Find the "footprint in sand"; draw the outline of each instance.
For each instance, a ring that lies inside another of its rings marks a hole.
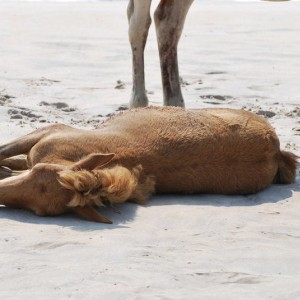
[[[33,79],[25,80],[26,84],[30,86],[51,86],[56,83],[57,83],[61,82],[58,80],[54,80],[43,77],[39,78],[41,79]]]
[[[259,115],[263,116],[267,118],[271,118],[275,116],[276,114],[275,112],[267,110],[259,110],[255,113],[258,115]]]
[[[295,107],[293,110],[285,114],[286,116],[291,117],[300,117],[300,107]]]
[[[184,87],[196,84],[201,85],[203,84],[203,81],[200,79],[193,81],[189,82],[185,80],[181,77],[179,78],[180,80],[180,84],[183,88]]]
[[[217,105],[222,104],[226,101],[230,101],[230,102],[234,100],[234,97],[230,96],[216,95],[208,94],[210,95],[201,95],[200,98],[205,100],[204,103]]]
[[[63,102],[59,102],[49,103],[45,101],[43,101],[38,104],[41,106],[48,106],[61,110],[65,112],[72,112],[76,111],[76,109],[71,107],[69,107],[69,105],[67,103]]]
[[[26,120],[32,122],[34,122],[41,118],[41,115],[34,114],[31,110],[24,108],[15,108],[13,109],[9,109],[8,112],[9,116],[10,114],[10,119],[15,120],[19,119],[20,120]]]
[[[128,105],[124,104],[122,105],[121,105],[115,110],[117,111],[121,111],[128,110],[129,109]]]
[[[7,94],[1,94],[0,92],[0,106],[7,105],[5,104],[9,104],[13,101],[10,100],[13,98],[16,98],[12,96]]]
[[[212,72],[207,72],[206,75],[223,75],[228,73],[224,71],[210,71]]]
[[[205,272],[203,273],[196,273],[194,274],[202,277],[203,278],[207,277],[206,278],[212,282],[219,282],[222,284],[231,284],[235,283],[242,284],[257,284],[261,282],[263,277],[259,275],[245,273],[235,272]]]
[[[125,89],[126,87],[126,86],[125,82],[121,81],[122,80],[117,80],[117,82],[115,88],[116,89]]]
[[[294,135],[300,135],[300,127],[294,127],[292,130],[295,132]]]

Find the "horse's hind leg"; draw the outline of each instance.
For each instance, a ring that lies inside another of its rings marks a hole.
[[[151,23],[150,12],[151,0],[130,0],[129,2],[127,14],[128,14],[129,28],[129,39],[131,46],[132,52],[133,74],[133,85],[131,99],[130,103],[130,107],[142,107],[148,105],[148,99],[146,93],[145,87],[144,64],[144,49],[146,44],[148,33],[149,28]]]
[[[62,125],[52,125],[39,129],[29,134],[17,139],[10,143],[0,146],[0,167],[2,164],[8,166],[4,164],[14,164],[18,166],[24,166],[24,159],[21,159],[21,161],[14,163],[14,159],[6,160],[9,158],[19,155],[24,154],[26,155],[32,148],[35,145],[42,139],[52,133],[68,128],[68,126]]]
[[[19,155],[5,159],[0,162],[0,166],[6,167],[12,170],[27,170],[28,168],[27,160],[27,156],[22,154],[23,155]]]
[[[5,159],[0,162],[0,180],[4,179],[8,177],[15,176],[21,174],[23,171],[28,169],[27,160],[27,156],[25,155],[19,155],[17,156]]]
[[[7,168],[0,166],[0,180],[4,179],[8,177],[14,176],[13,173],[13,171]]]
[[[12,170],[6,167],[0,166],[0,180],[10,177],[20,175],[22,173],[26,171],[27,170],[20,171],[22,170]]]
[[[184,25],[186,16],[190,7],[194,0],[161,0],[156,10],[154,15],[157,37],[160,59],[162,79],[164,100],[164,105],[184,107],[184,102],[181,90],[177,57],[177,47]]]

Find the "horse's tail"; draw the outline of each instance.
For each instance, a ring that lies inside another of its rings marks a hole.
[[[294,154],[290,152],[285,151],[281,151],[279,155],[278,167],[278,171],[274,179],[274,183],[286,184],[290,184],[294,182],[296,177],[296,172],[298,163],[297,159],[300,158]]]

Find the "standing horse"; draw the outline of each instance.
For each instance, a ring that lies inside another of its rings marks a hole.
[[[154,18],[156,29],[160,60],[162,81],[163,91],[164,105],[171,106],[177,106],[184,107],[184,100],[181,92],[177,56],[177,47],[184,25],[185,19],[193,0],[161,0],[154,14]],[[130,0],[128,5],[129,37],[132,51],[133,73],[133,83],[132,94],[130,103],[130,107],[142,107],[148,105],[148,100],[145,88],[144,63],[144,49],[146,44],[149,28],[151,24],[150,9],[152,0]]]

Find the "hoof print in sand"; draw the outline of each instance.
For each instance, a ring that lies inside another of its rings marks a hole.
[[[129,109],[128,105],[122,104],[124,105],[120,105],[116,110],[117,111],[124,111]]]
[[[26,80],[24,81],[28,84],[26,85],[33,86],[51,86],[56,83],[57,83],[61,82],[57,80],[48,79],[44,77],[39,78],[41,79],[32,79]]]
[[[107,116],[105,117],[110,118],[116,115],[116,113],[109,113],[105,115]]]
[[[125,89],[126,85],[125,82],[121,81],[122,80],[117,80],[117,85],[116,83],[115,89]]]
[[[181,77],[179,77],[181,87],[184,87],[196,84],[203,84],[203,81],[200,79],[195,81],[189,82],[185,80]]]
[[[295,132],[294,135],[300,135],[300,127],[294,127],[292,130]]]
[[[12,102],[11,99],[14,98],[15,98],[15,97],[5,94],[4,95],[0,94],[0,106],[4,106],[2,105],[8,104]]]
[[[266,110],[259,110],[255,113],[258,115],[259,115],[263,116],[267,118],[271,118],[275,116],[276,114],[275,112]]]
[[[29,110],[24,108],[20,109],[9,109],[8,112],[9,116],[10,114],[10,119],[14,120],[19,120],[23,119],[31,122],[37,121],[41,116],[42,115],[37,115],[33,113]]]
[[[49,102],[43,101],[38,104],[41,106],[47,106],[64,111],[65,112],[72,112],[76,111],[76,109],[71,107],[69,107],[69,105],[63,102],[47,103]]]
[[[300,117],[300,107],[295,107],[293,110],[287,113],[286,112],[286,116],[291,117]]]
[[[292,142],[289,142],[285,145],[284,150],[289,151],[298,151],[296,150],[300,148],[300,147],[296,145],[296,144]]]
[[[191,84],[189,82],[185,80],[180,76],[179,78],[180,84],[180,85],[184,87],[185,86],[187,86]]]
[[[205,74],[208,75],[223,75],[228,73],[224,71],[212,71]]]
[[[235,99],[231,96],[215,95],[203,95],[199,97],[205,100],[204,103],[217,105],[222,104],[225,102],[228,103]]]

